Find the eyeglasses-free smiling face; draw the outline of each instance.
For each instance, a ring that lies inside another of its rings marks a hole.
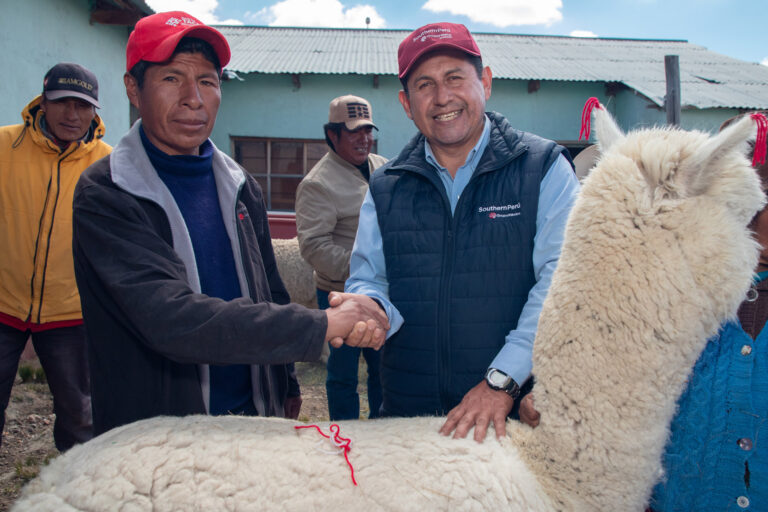
[[[140,112],[143,128],[150,141],[161,150],[170,155],[196,155],[200,145],[211,135],[221,100],[220,82],[218,71],[211,62],[204,57],[202,53],[178,53],[167,63],[149,66],[145,72],[143,85],[140,89],[134,78],[127,73],[124,78],[127,93],[131,102]]]
[[[373,126],[363,126],[353,131],[349,131],[343,126],[338,135],[329,129],[328,135],[334,146],[335,151],[340,157],[353,165],[358,166],[365,162],[371,150],[373,143]]]
[[[67,97],[56,100],[49,100],[44,98],[41,104],[41,109],[45,115],[46,126],[55,137],[63,142],[70,142],[82,139],[87,132],[95,116],[95,107],[86,101],[76,97]]]
[[[485,104],[491,93],[491,70],[487,67],[483,68],[482,77],[478,77],[475,67],[461,51],[442,51],[428,55],[410,72],[407,79],[408,93],[400,91],[400,100],[406,113],[429,142],[432,149],[438,159],[441,153],[454,154],[467,154],[480,138],[484,125]]]

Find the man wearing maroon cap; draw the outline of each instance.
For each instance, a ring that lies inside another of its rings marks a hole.
[[[182,11],[155,14],[139,21],[127,42],[126,94],[141,116],[109,157],[96,163],[85,172],[75,191],[73,240],[76,278],[80,287],[87,332],[92,379],[94,430],[97,434],[126,423],[157,415],[218,414],[272,415],[297,418],[301,401],[292,362],[317,360],[325,341],[379,347],[389,322],[369,298],[348,297],[340,306],[322,312],[291,304],[275,263],[262,193],[256,181],[209,141],[221,99],[220,76],[231,55],[228,44],[222,34]]]
[[[474,439],[482,442],[492,421],[497,436],[504,436],[507,415],[516,415],[521,386],[531,381],[532,349],[538,317],[559,254],[566,218],[579,187],[566,150],[554,142],[514,129],[501,114],[484,111],[492,86],[491,69],[483,66],[481,52],[465,26],[449,23],[436,23],[419,28],[403,40],[398,51],[401,105],[420,131],[398,155],[372,175],[368,194],[363,202],[346,291],[365,294],[377,300],[392,322],[382,354],[383,416],[448,415],[440,433],[464,438],[474,426]],[[533,423],[533,408],[520,408],[520,417]]]

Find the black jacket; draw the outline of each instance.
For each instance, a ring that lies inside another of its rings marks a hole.
[[[251,364],[255,406],[261,415],[281,415],[292,377],[289,363],[319,359],[327,326],[325,312],[291,304],[276,267],[262,194],[256,181],[216,149],[213,164],[222,212],[233,246],[243,297],[230,302],[200,294],[192,246],[178,207],[149,162],[138,137],[138,122],[116,147],[112,155],[87,168],[78,183],[74,196],[73,243],[76,277],[81,296],[89,348],[94,428],[96,434],[126,423],[153,416],[206,413],[208,404],[208,364]]]

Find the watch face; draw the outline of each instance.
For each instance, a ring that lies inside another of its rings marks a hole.
[[[487,381],[494,387],[499,389],[503,389],[508,385],[510,381],[510,377],[501,372],[497,370],[493,370],[488,372]]]

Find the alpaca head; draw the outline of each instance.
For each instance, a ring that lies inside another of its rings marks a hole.
[[[733,215],[746,225],[763,206],[765,198],[756,179],[755,172],[746,156],[749,151],[749,142],[755,138],[756,124],[748,115],[730,125],[715,136],[696,131],[685,131],[673,128],[659,128],[639,130],[628,134],[623,133],[605,108],[599,107],[593,110],[599,150],[603,158],[610,155],[620,155],[633,161],[637,172],[646,180],[648,187],[648,199],[655,204],[706,195],[726,204]]]
[[[593,186],[604,199],[608,190],[619,191],[613,198],[622,201],[629,218],[624,219],[636,229],[657,229],[660,236],[671,233],[686,257],[687,269],[693,274],[701,293],[711,293],[724,299],[710,311],[716,316],[731,316],[742,299],[756,263],[757,247],[747,227],[754,215],[763,208],[765,201],[758,176],[746,155],[756,131],[755,121],[747,116],[713,136],[706,133],[672,128],[655,128],[623,133],[605,108],[599,107],[592,111],[601,155],[597,164],[585,184],[586,194]]]

